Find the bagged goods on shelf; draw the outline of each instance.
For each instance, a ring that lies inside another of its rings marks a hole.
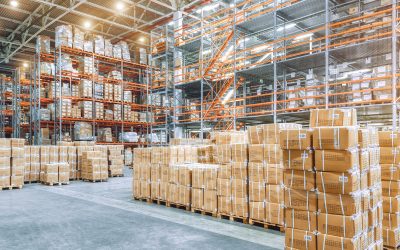
[[[41,62],[40,67],[40,72],[41,74],[50,75],[54,75],[55,71],[55,67],[54,64],[46,62]]]
[[[104,118],[104,103],[99,102],[95,102],[95,115],[96,113],[95,117],[96,119],[103,120]]]
[[[133,100],[132,95],[132,91],[126,90],[125,89],[123,93],[124,95],[123,100],[126,102],[132,102]]]
[[[76,72],[72,65],[72,60],[70,56],[66,54],[61,54],[61,60],[60,65],[57,64],[57,66],[61,67],[61,70],[63,70],[72,72]],[[56,62],[58,63],[60,62]]]
[[[99,99],[104,99],[104,84],[101,82],[95,82],[94,85],[94,98]]]
[[[110,39],[105,39],[104,42],[104,55],[108,57],[113,57],[113,46]]]
[[[72,26],[70,25],[60,25],[55,28],[55,47],[57,48],[61,46],[64,46],[72,48],[73,46],[73,37]]]
[[[119,141],[122,142],[138,142],[139,137],[138,136],[136,132],[124,132],[119,134]]]
[[[113,107],[113,113],[114,117],[113,119],[117,121],[121,121],[122,119],[122,105],[120,104],[114,104]]]
[[[94,38],[94,50],[96,54],[104,55],[105,53],[105,48],[104,37],[100,35],[95,35]]]
[[[310,127],[312,128],[326,126],[331,126],[329,127],[338,126],[357,126],[357,114],[355,109],[340,109],[334,108],[332,109],[315,109],[311,110],[310,117]]]
[[[130,109],[132,109],[130,105],[125,105],[125,104],[123,105],[124,113],[123,111],[124,117],[124,121],[130,121],[131,117],[132,110]]]
[[[50,37],[41,35],[39,35],[38,37],[37,35],[36,46],[36,53],[45,53],[49,54],[51,53],[50,44]]]
[[[88,40],[84,40],[83,47],[83,49],[84,51],[92,53],[93,51],[93,40],[89,39]]]
[[[77,140],[81,140],[85,141],[86,140],[91,141],[94,139],[93,135],[92,126],[90,123],[84,122],[76,122],[74,125],[74,139]]]
[[[113,120],[114,118],[114,114],[113,110],[105,109],[104,112],[104,119],[107,120]]]
[[[84,38],[85,34],[78,28],[74,26],[73,29],[73,48],[83,50],[84,48]]]
[[[122,101],[122,86],[117,84],[114,84],[113,87],[113,95],[114,101]]]

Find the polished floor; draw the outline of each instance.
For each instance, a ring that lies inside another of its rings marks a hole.
[[[217,219],[167,207],[149,204],[131,199],[131,178],[126,176],[121,178],[113,178],[103,183],[73,182],[69,185],[51,187],[38,184],[25,185],[21,190],[8,190],[0,191],[0,243],[1,249],[283,249],[284,241],[284,236],[280,232],[266,230],[230,221]]]

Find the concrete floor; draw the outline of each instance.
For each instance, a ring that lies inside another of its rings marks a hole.
[[[280,233],[225,220],[221,220],[163,206],[149,204],[131,199],[131,179],[127,170],[127,177],[119,178],[113,178],[104,183],[92,183],[77,181],[65,186],[57,186],[51,187],[38,184],[25,185],[21,190],[11,190],[0,191],[0,243],[1,249],[283,249],[284,243],[284,236]]]

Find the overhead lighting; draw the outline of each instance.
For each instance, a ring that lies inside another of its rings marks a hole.
[[[124,3],[120,2],[119,1],[116,5],[116,9],[120,11],[122,11],[125,7]]]
[[[10,1],[10,5],[13,7],[18,7],[19,3],[17,2],[19,1],[14,0]]]
[[[137,40],[140,42],[145,42],[145,37],[141,37]]]
[[[85,21],[84,24],[83,24],[86,29],[92,28],[91,27],[91,22],[89,21]]]
[[[227,101],[231,98],[234,93],[234,89],[231,89],[224,98],[222,102],[222,104],[224,104],[225,105]]]
[[[167,24],[170,26],[171,26],[175,23],[172,21],[171,21]]]
[[[256,62],[259,63],[265,60],[267,57],[272,55],[272,52],[270,52],[266,54],[261,58]]]
[[[295,40],[300,40],[306,38],[312,37],[313,35],[313,33],[305,33],[307,34],[300,35],[295,38]]]
[[[26,62],[24,62],[23,65],[24,68],[28,68],[29,64]]]
[[[292,28],[296,26],[296,23],[291,23],[287,24],[283,26],[278,28],[277,31],[279,32],[285,30],[283,29],[288,29]]]

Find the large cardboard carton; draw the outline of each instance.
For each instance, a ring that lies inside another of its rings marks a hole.
[[[382,197],[383,201],[383,212],[388,213],[399,213],[400,211],[400,197],[388,197],[384,196]]]
[[[303,170],[308,171],[312,171],[314,166],[314,151],[308,150],[284,150],[283,153],[283,164],[285,169]]]
[[[379,138],[379,146],[382,147],[396,147],[400,146],[400,132],[388,131],[380,131],[378,132]]]
[[[317,172],[316,176],[316,180],[317,188],[319,192],[339,194],[349,194],[360,190],[360,172],[347,173],[325,172]]]
[[[396,181],[382,181],[382,195],[388,197],[395,197],[400,195],[400,182]]]
[[[353,126],[357,125],[357,113],[355,109],[343,109],[334,108],[330,109],[315,109],[311,110],[310,117],[310,128],[325,126]]]
[[[262,163],[265,161],[264,156],[264,144],[251,144],[247,147],[249,147],[249,162],[254,163]]]
[[[352,195],[334,194],[330,193],[319,193],[318,198],[318,210],[323,213],[351,216],[351,215],[358,214],[362,211],[362,202],[361,194],[357,193]]]
[[[265,208],[265,204],[262,200],[262,202],[256,201],[258,202],[251,201],[250,200],[249,205],[250,218],[254,220],[264,222],[266,219]]]
[[[169,169],[169,183],[179,184],[179,167],[175,165],[171,165]]]
[[[230,163],[232,159],[232,148],[230,144],[222,144],[218,145],[214,145],[213,152],[213,158],[216,163],[220,163],[221,164],[226,163]]]
[[[303,190],[311,191],[315,190],[316,185],[315,180],[315,173],[311,171],[296,170],[292,170],[288,169],[290,170],[285,170],[284,175],[284,183],[285,187],[292,189]]]
[[[204,192],[202,188],[200,188],[192,187],[191,192],[191,207],[197,209],[203,209],[204,205]]]
[[[361,172],[369,169],[371,165],[372,166],[377,166],[377,164],[370,164],[370,160],[369,151],[368,149],[363,149],[358,152],[359,156],[359,171],[361,171]]]
[[[217,178],[217,195],[222,196],[230,197],[232,193],[232,183],[231,179],[225,179]]]
[[[286,129],[301,129],[302,126],[300,124],[286,123],[279,123],[277,124],[267,124],[259,125],[262,127],[263,133],[263,143],[266,144],[279,144],[279,134],[281,130]]]
[[[214,213],[216,213],[218,208],[217,197],[217,191],[215,190],[211,190],[205,189],[204,192],[204,205],[203,209],[206,211]]]
[[[204,175],[204,180],[203,187],[208,190],[216,190],[217,188],[217,173],[219,166],[217,165],[212,165],[208,166],[203,169]]]
[[[247,180],[241,179],[233,179],[231,180],[232,186],[232,195],[233,197],[247,199],[248,197],[248,189]]]
[[[249,181],[252,182],[265,182],[264,176],[264,171],[266,167],[266,165],[262,163],[251,163],[251,161],[248,165],[248,169]]]
[[[285,192],[285,207],[300,210],[313,211],[313,212],[317,211],[318,200],[317,199],[317,195],[315,192],[299,190],[291,189],[286,189]]]
[[[394,164],[381,164],[381,176],[382,180],[386,180],[390,181],[390,180],[394,181],[396,180],[400,180],[400,165]]]
[[[232,163],[231,164],[231,170],[232,172],[231,177],[234,179],[247,179],[248,175],[247,170],[247,163],[245,162],[234,162]]]
[[[317,171],[338,172],[346,172],[350,170],[354,170],[355,171],[359,170],[359,155],[357,149],[352,150],[315,150],[315,167]]]
[[[150,167],[150,179],[152,182],[156,182],[160,180],[161,170],[160,165],[158,164],[151,164]]]
[[[254,182],[250,181],[248,185],[249,185],[249,200],[252,202],[261,202],[265,200],[266,194],[265,183],[263,182]]]
[[[160,171],[160,181],[163,182],[168,182],[169,180],[169,169],[170,169],[168,165],[161,164]]]
[[[266,162],[268,164],[281,164],[282,162],[282,150],[278,144],[265,144],[264,147],[264,162]]]
[[[232,198],[232,215],[243,217],[248,217],[249,215],[248,199],[246,198],[242,198],[238,196]]]
[[[285,209],[285,226],[289,228],[293,228],[297,229],[302,230],[313,232],[317,231],[317,214],[314,212],[300,210],[292,209]]]
[[[233,144],[232,147],[232,161],[235,162],[248,162],[248,144]]]
[[[265,203],[266,215],[266,221],[269,223],[277,225],[284,225],[284,206],[283,206],[280,204],[279,204],[267,202]]]
[[[167,201],[168,195],[168,191],[169,183],[167,182],[160,182],[159,185],[160,185],[160,189],[159,198],[160,200]]]
[[[357,147],[358,143],[358,134],[357,127],[353,126],[354,127],[319,127],[314,129],[313,134],[313,146],[315,150],[329,149],[336,150],[345,150]]]
[[[203,168],[199,167],[196,167],[192,169],[192,173],[191,178],[192,178],[191,183],[192,187],[197,189],[204,188],[204,172]]]
[[[262,144],[263,142],[263,127],[259,125],[255,125],[257,126],[251,126],[247,128],[249,143],[252,144]]]
[[[366,248],[361,248],[361,246],[360,237],[351,238],[347,238],[339,237],[331,235],[323,234],[319,234],[317,238],[318,238],[318,249],[342,250],[353,250],[364,249]]]
[[[264,173],[264,178],[267,184],[283,184],[283,174],[284,170],[280,164],[267,164]]]
[[[383,235],[382,233],[383,239],[383,244],[388,247],[395,248],[400,244],[400,230],[399,228],[393,229],[395,230],[385,228],[384,230],[383,228]]]
[[[382,222],[383,228],[394,229],[399,228],[400,226],[400,215],[398,212],[397,214],[383,213],[383,220]]]
[[[231,196],[224,196],[218,195],[218,213],[220,213],[224,214],[229,215],[232,213],[232,201]]]
[[[380,149],[380,163],[385,164],[399,164],[400,162],[400,148],[382,147]]]
[[[217,171],[217,177],[221,179],[227,179],[231,178],[232,174],[232,165],[230,164],[220,164]]]
[[[317,237],[315,233],[308,231],[291,228],[286,228],[285,231],[285,245],[286,247],[290,247],[290,249],[307,250],[316,250],[317,248]]]
[[[272,203],[281,204],[283,205],[285,201],[284,200],[284,187],[281,185],[273,185],[267,184],[266,187],[266,192],[265,201],[268,202]]]
[[[317,221],[318,221],[318,231],[323,234],[327,234],[340,237],[348,238],[352,238],[362,232],[362,218],[361,214],[350,216],[336,215],[323,213],[319,213]]]
[[[151,194],[150,195],[151,199],[156,200],[154,199],[159,199],[160,195],[160,182],[155,181],[151,181],[150,184],[151,192],[150,192]]]
[[[313,136],[312,130],[304,129],[292,129],[290,130],[281,130],[280,135],[280,145],[282,149],[307,150],[310,150],[312,147],[312,134]]]

